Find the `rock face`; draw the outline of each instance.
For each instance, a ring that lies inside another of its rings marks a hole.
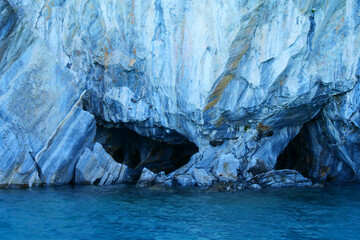
[[[139,177],[144,166],[156,174],[163,171],[168,174],[160,180],[166,185],[205,186],[216,183],[249,182],[256,176],[277,169],[294,168],[306,177],[324,180],[352,181],[360,178],[359,112],[360,44],[360,2],[353,0],[336,0],[327,2],[314,0],[267,1],[263,0],[245,1],[239,0],[217,1],[193,0],[180,1],[162,0],[136,0],[128,1],[106,0],[46,0],[1,0],[0,5],[0,142],[0,184],[4,186],[17,185],[62,184],[74,181],[94,183],[99,179],[105,184],[104,175],[115,173],[104,165],[114,163],[104,151],[91,150],[97,140],[121,164],[127,165],[134,179]],[[111,136],[122,129],[132,131],[142,137],[123,138],[117,144]],[[186,151],[190,141],[199,152]],[[74,169],[84,176],[75,174]]]
[[[360,90],[358,83],[353,90],[341,95],[330,99],[328,104],[326,105],[317,118],[304,125],[300,133],[284,152],[286,156],[292,155],[292,161],[283,160],[281,163],[283,168],[292,168],[296,169],[309,177],[323,180],[340,181],[359,180],[359,164],[360,150],[359,145],[360,141],[359,122],[360,124],[359,111],[359,104]]]
[[[100,143],[95,143],[93,151],[88,148],[85,149],[84,153],[80,156],[79,160],[76,165],[75,174],[75,183],[78,184],[105,185],[117,184],[127,182],[132,182],[131,178],[127,174],[127,166],[116,162],[104,149]]]
[[[0,187],[23,186],[30,186],[39,185],[41,182],[35,165],[34,160],[29,151],[25,145],[21,144],[25,139],[25,137],[17,131],[17,129],[9,124],[0,119],[0,143],[1,161],[0,166],[1,170],[0,179]]]
[[[48,185],[53,184],[63,184],[70,183],[73,178],[73,173],[77,159],[78,159],[86,147],[92,146],[95,135],[95,122],[93,116],[77,107],[74,108],[64,120],[64,122],[59,125],[59,127],[50,138],[44,147],[36,156],[35,160],[41,170],[40,174],[41,174],[44,183]]]

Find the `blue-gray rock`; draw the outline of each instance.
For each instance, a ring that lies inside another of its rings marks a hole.
[[[360,85],[356,84],[355,88],[346,93],[333,97],[316,118],[304,125],[298,136],[287,148],[285,152],[288,156],[292,155],[287,162],[281,162],[283,168],[295,168],[306,176],[316,179],[334,181],[350,181],[359,180],[360,158],[360,134],[359,127],[360,119],[359,110]]]
[[[148,169],[147,168],[143,168],[141,175],[136,185],[138,187],[147,187],[153,185],[155,182],[156,176],[157,175]]]
[[[228,154],[226,155],[221,155],[218,160],[218,162],[216,168],[215,174],[219,179],[221,181],[226,181],[224,182],[231,181],[236,181],[238,176],[238,171],[240,167],[240,164],[239,159],[235,158],[232,154]]]
[[[192,175],[196,183],[196,185],[200,187],[205,186],[209,186],[213,184],[215,180],[215,178],[206,171],[204,169],[194,168],[192,172]]]
[[[247,189],[254,190],[259,190],[263,188],[258,184],[254,183],[252,184],[247,184],[246,187]]]
[[[46,185],[57,185],[70,183],[73,180],[75,165],[77,161],[86,148],[92,147],[96,130],[95,118],[89,113],[76,106],[68,113],[68,115],[55,131],[43,148],[36,156],[35,160],[41,169],[42,179]]]
[[[183,174],[185,175],[178,175],[174,177],[176,178],[174,178],[177,185],[184,187],[189,187],[194,186],[196,182],[195,183],[195,179],[192,176],[188,174]]]
[[[45,45],[44,41],[38,37],[38,32],[33,27],[37,7],[35,2],[26,1],[1,1],[0,6],[1,13],[0,18],[1,31],[0,44],[0,116],[2,128],[5,132],[2,139],[4,143],[0,150],[1,171],[5,173],[2,184],[31,185],[68,183],[73,179],[74,164],[84,149],[82,145],[92,144],[95,127],[94,117],[77,107],[81,104],[81,94],[83,90],[77,79],[76,74],[65,67],[56,59]]]
[[[160,172],[155,174],[150,170],[146,168],[143,168],[139,179],[136,185],[138,187],[149,187],[153,185],[156,185],[170,187],[172,186],[172,180],[167,178],[165,172],[163,171]]]
[[[166,175],[164,171],[161,172],[156,174],[155,183],[158,184],[164,184],[166,180]]]
[[[32,154],[25,144],[21,144],[27,141],[27,137],[26,134],[22,133],[21,129],[17,129],[14,125],[9,124],[5,122],[0,118],[0,187],[4,188],[11,187],[26,187],[40,185],[41,181],[39,175],[35,166],[34,161]]]
[[[164,182],[164,186],[167,187],[172,187],[173,185],[172,179],[166,179]]]
[[[3,178],[3,184],[19,184],[36,185],[42,181],[47,184],[62,184],[73,180],[71,167],[77,162],[84,149],[92,147],[95,129],[94,114],[98,121],[105,125],[126,127],[143,136],[171,144],[181,144],[186,138],[200,149],[184,166],[166,176],[166,184],[194,185],[196,181],[193,176],[194,169],[202,169],[215,178],[214,182],[249,181],[256,175],[273,170],[278,166],[279,156],[290,143],[306,150],[307,156],[293,163],[295,158],[287,157],[283,165],[290,165],[308,177],[332,180],[360,180],[359,128],[360,30],[360,2],[355,0],[311,1],[292,0],[288,1],[263,0],[245,1],[236,0],[220,1],[190,0],[186,1],[156,0],[119,1],[81,0],[48,1],[26,0],[2,0],[0,5],[0,98],[1,140],[5,146],[0,147],[0,172],[12,173]],[[149,158],[144,158],[152,163],[157,159],[148,150]],[[171,155],[170,151],[160,155],[164,158]],[[87,113],[79,108],[82,102]],[[19,149],[9,149],[12,144]],[[302,135],[306,142],[298,140]]]
[[[75,173],[75,183],[78,184],[105,185],[124,183],[129,181],[127,174],[127,166],[117,162],[108,154],[100,143],[96,142],[92,151],[87,147],[84,152],[81,156],[76,164]]]
[[[311,180],[302,176],[300,173],[295,170],[291,170],[286,169],[282,170],[274,170],[264,173],[257,175],[252,179],[254,183],[259,185],[264,188],[267,187],[275,188],[288,187],[310,187],[312,184]]]

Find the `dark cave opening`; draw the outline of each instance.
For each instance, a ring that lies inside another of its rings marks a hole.
[[[309,149],[307,149],[307,143],[306,134],[304,134],[304,129],[301,129],[297,136],[288,144],[282,153],[278,156],[277,161],[275,167],[276,170],[287,169],[294,169],[301,173],[304,177],[310,178],[311,173],[310,172],[313,166],[312,167],[313,158]]]
[[[124,153],[122,149],[120,148],[118,148],[118,149],[114,151],[112,155],[113,159],[119,163],[123,163],[124,159]]]
[[[346,156],[339,148],[338,142],[327,135],[325,123],[318,115],[308,123],[304,124],[297,136],[292,140],[278,157],[275,169],[295,169],[304,176],[315,181],[325,181],[329,182],[344,181],[352,181],[356,175],[354,169],[346,161]]]
[[[134,179],[137,179],[140,175],[143,168],[145,167],[155,173],[163,171],[167,174],[176,170],[188,163],[191,157],[198,152],[198,147],[181,135],[176,133],[170,133],[177,135],[170,138],[178,140],[176,141],[168,142],[143,136],[122,125],[113,126],[113,127],[101,124],[97,124],[97,128],[96,141],[102,144],[106,151],[118,162],[127,165],[131,170]]]

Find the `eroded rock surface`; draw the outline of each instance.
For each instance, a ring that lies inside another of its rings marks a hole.
[[[74,181],[74,168],[81,169],[90,177],[86,181],[93,183],[106,175],[95,172],[111,171],[103,166],[103,161],[110,163],[109,156],[102,160],[99,154],[90,150],[99,138],[95,137],[96,125],[109,128],[102,144],[115,160],[134,170],[131,177],[138,178],[145,167],[156,173],[165,171],[167,175],[160,178],[164,185],[205,186],[216,183],[250,182],[254,177],[276,169],[291,168],[310,178],[342,181],[359,180],[359,129],[360,27],[360,2],[355,0],[309,1],[292,0],[288,1],[243,0],[216,1],[194,0],[181,1],[161,0],[134,0],[128,1],[106,0],[42,0],[2,0],[0,6],[0,144],[0,185],[17,185],[62,184]],[[106,142],[116,132],[110,128],[126,129],[142,137],[123,137],[122,143]],[[180,148],[190,142],[196,145],[197,153]],[[281,155],[284,151],[297,157]],[[132,161],[134,155],[138,162]]]
[[[255,176],[252,181],[256,184],[257,184],[264,188],[269,187],[273,188],[290,187],[308,187],[312,185],[312,182],[308,179],[304,177],[298,172],[295,170],[273,170],[268,172],[260,174]]]
[[[156,176],[157,175],[146,168],[145,167],[142,171],[140,178],[137,183],[137,186],[140,187],[144,187],[152,185],[155,183]]]
[[[84,152],[80,157],[76,165],[75,174],[75,183],[78,184],[104,185],[119,184],[119,183],[132,182],[131,178],[127,173],[127,169],[128,167],[120,163],[118,163],[106,152],[101,144],[96,142],[92,151],[87,147]]]

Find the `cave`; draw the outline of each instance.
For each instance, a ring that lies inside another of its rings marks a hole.
[[[315,124],[317,124],[316,128],[321,129],[324,124],[322,121],[317,121],[315,119],[304,125],[298,134],[286,147],[282,153],[278,156],[275,168],[276,170],[285,169],[295,169],[304,176],[313,180],[314,181],[326,181],[330,182],[345,181],[352,181],[355,176],[355,172],[347,163],[342,160],[342,153],[329,147],[336,144],[327,138],[325,131],[314,135]],[[339,164],[341,167],[341,174],[338,172]],[[322,146],[330,146],[327,148]]]
[[[313,165],[314,162],[311,150],[308,147],[308,142],[311,140],[307,139],[309,136],[306,131],[306,126],[304,126],[293,140],[289,142],[289,143],[284,150],[278,157],[275,167],[276,170],[287,169],[294,169],[301,173],[304,177],[311,178],[311,172],[314,166]]]
[[[102,144],[104,148],[113,158],[117,162],[124,164],[130,168],[134,179],[136,179],[140,176],[141,172],[144,167],[155,173],[163,171],[167,174],[173,172],[186,164],[194,154],[198,152],[198,147],[187,139],[176,132],[173,132],[171,138],[164,138],[166,141],[159,139],[142,136],[124,125],[107,125],[99,122],[97,125],[96,141]],[[171,141],[168,139],[176,139],[176,141]]]

